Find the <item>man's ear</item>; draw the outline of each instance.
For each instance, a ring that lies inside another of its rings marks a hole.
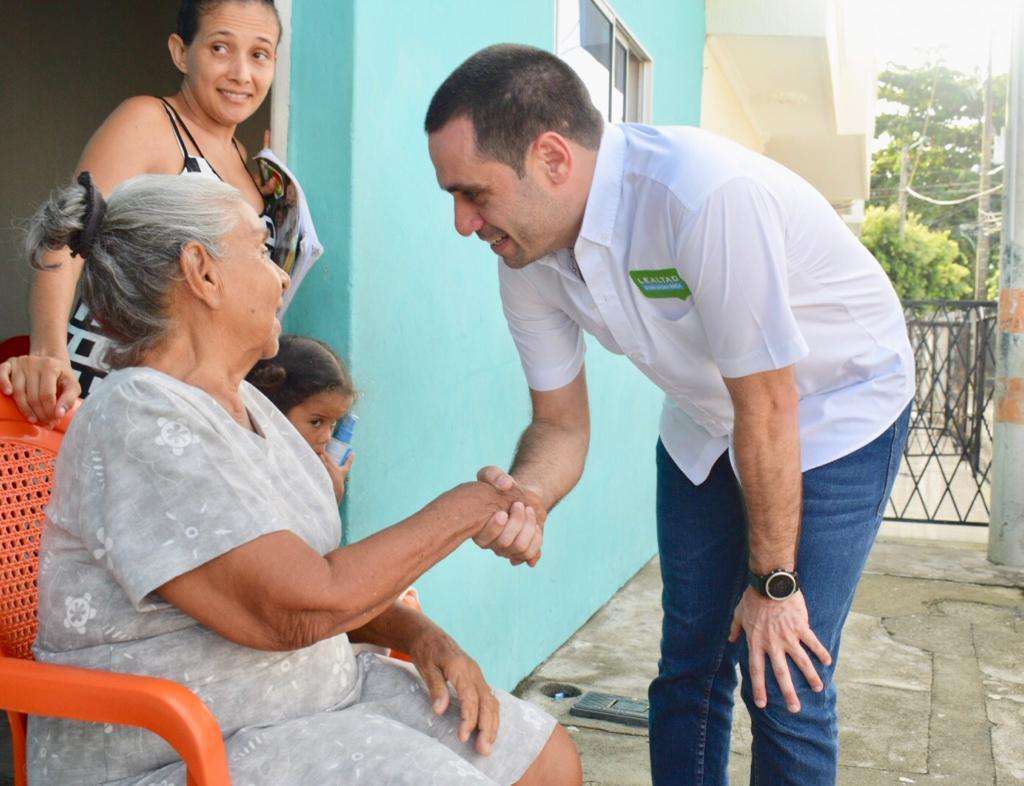
[[[188,72],[187,65],[187,47],[182,38],[176,33],[172,33],[168,39],[168,47],[172,61],[181,74],[187,76]]]
[[[206,248],[192,240],[183,247],[179,261],[184,286],[194,297],[212,309],[218,309],[223,302],[224,294],[223,279],[216,261]]]
[[[537,137],[531,146],[529,152],[540,172],[552,185],[561,185],[568,181],[571,175],[574,163],[573,154],[570,144],[563,136],[555,132],[550,131],[543,133]]]

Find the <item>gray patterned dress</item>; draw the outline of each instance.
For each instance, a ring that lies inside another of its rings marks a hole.
[[[322,555],[338,545],[341,526],[327,471],[287,420],[255,389],[243,382],[242,397],[262,436],[242,428],[207,393],[149,368],[132,368],[111,373],[78,412],[58,455],[55,486],[41,548],[38,661],[170,678],[191,688],[216,715],[225,738],[235,786],[306,784],[509,784],[520,778],[550,736],[555,721],[535,707],[500,691],[501,725],[493,755],[483,758],[457,739],[458,716],[455,704],[442,718],[433,714],[425,687],[413,669],[370,652],[355,656],[345,634],[293,652],[266,652],[234,644],[163,601],[154,591],[169,580],[266,533],[291,530]],[[154,734],[129,728],[32,717],[29,729],[29,781],[50,786],[97,784],[165,786],[185,784],[184,767],[171,748]]]

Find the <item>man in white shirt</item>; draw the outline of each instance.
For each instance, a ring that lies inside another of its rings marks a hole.
[[[532,490],[538,515],[496,519],[477,541],[516,562],[536,560],[545,512],[570,491],[582,473],[589,437],[583,331],[631,362],[666,392],[658,446],[658,526],[665,613],[659,674],[650,689],[652,775],[656,784],[725,784],[736,662],[753,728],[753,766],[758,784],[827,784],[835,781],[838,751],[833,673],[840,633],[897,472],[914,391],[913,361],[899,300],[878,264],[812,186],[770,159],[697,129],[604,124],[578,77],[558,57],[531,47],[500,45],[479,51],[452,73],[434,95],[424,123],[438,183],[455,198],[455,229],[488,242],[497,255],[503,307],[530,389],[534,412],[508,474],[490,466],[480,476],[500,486],[516,482]]]

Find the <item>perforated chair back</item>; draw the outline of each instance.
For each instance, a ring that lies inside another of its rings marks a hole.
[[[73,411],[54,430],[28,423],[9,397],[0,394],[0,656],[32,659],[31,650],[37,631],[38,575],[39,545],[45,508],[50,498],[54,461]]]
[[[55,457],[78,404],[53,430],[27,423],[10,398],[0,394],[0,656],[1,677],[0,690],[11,728],[15,786],[28,786],[26,754],[27,713],[99,723],[125,724],[146,729],[161,736],[185,760],[189,786],[230,786],[231,782],[223,739],[215,717],[196,695],[177,683],[143,676],[29,662],[37,628],[39,546],[45,508],[50,497]]]

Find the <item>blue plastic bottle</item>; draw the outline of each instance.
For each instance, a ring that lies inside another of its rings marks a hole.
[[[339,421],[325,451],[339,466],[344,464],[352,450],[350,446],[353,437],[354,429],[358,421],[358,417],[349,413]]]

